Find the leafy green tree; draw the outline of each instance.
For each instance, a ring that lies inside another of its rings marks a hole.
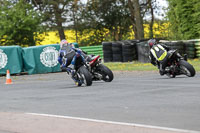
[[[200,1],[198,0],[194,0],[193,7],[194,5],[194,12],[193,16],[195,20],[194,25],[195,23],[194,28],[197,32],[196,35],[197,33],[197,37],[194,38],[200,38]]]
[[[73,15],[74,11],[73,11],[76,6],[80,0],[27,0],[27,2],[28,2],[35,6],[36,9],[40,11],[44,14],[45,20],[44,22],[47,27],[48,25],[48,29],[51,30],[58,31],[58,35],[60,38],[60,40],[65,39],[67,39],[65,34],[64,32],[65,28],[67,28],[70,22],[71,23],[73,20]]]
[[[144,34],[143,19],[141,13],[141,7],[139,1],[140,0],[128,0],[129,9],[131,13],[131,18],[133,25],[133,30],[135,34],[135,38],[138,39],[142,39],[144,38]]]
[[[199,9],[200,1],[198,0],[168,0],[169,4],[169,8],[168,15],[171,26],[171,38],[174,39],[193,39],[198,38],[200,37],[200,33],[199,31],[200,27],[200,23],[199,19],[200,15],[200,7]]]
[[[76,31],[86,32],[90,33],[94,31],[95,34],[92,35],[89,40],[83,40],[82,43],[89,44],[87,43],[92,42],[92,44],[99,44],[99,40],[101,42],[106,40],[107,41],[112,41],[125,40],[129,37],[127,33],[130,32],[130,27],[132,26],[135,34],[135,38],[138,39],[143,39],[144,37],[144,32],[143,21],[145,17],[144,16],[149,12],[150,12],[148,9],[152,8],[152,11],[158,7],[153,4],[157,1],[155,0],[141,0],[143,1],[135,0],[88,0],[86,6],[82,8],[79,7],[79,10],[82,14],[76,14],[78,17],[75,18],[83,18],[81,19],[75,23],[79,26],[76,26],[77,30]],[[154,22],[154,14],[150,13],[152,14],[152,23]],[[153,26],[153,23],[151,26],[151,31]],[[106,32],[105,28],[106,29],[110,32]],[[106,33],[106,37],[105,35],[105,31]],[[81,12],[80,9],[82,10]],[[152,35],[153,37],[153,32]]]
[[[105,33],[105,29],[109,30],[109,34],[108,32],[105,39],[107,40],[111,37],[113,38],[109,40],[122,40],[125,34],[130,30],[129,28],[131,24],[131,22],[129,18],[130,17],[130,13],[127,7],[128,3],[126,2],[123,3],[119,0],[89,0],[86,6],[86,9],[84,13],[84,23],[86,22],[88,26],[91,30],[96,30],[96,37],[99,36],[102,40],[103,38],[103,34]]]
[[[42,38],[38,36],[40,35],[39,34],[43,32],[43,29],[41,24],[42,20],[42,18],[39,14],[41,13],[36,12],[31,5],[27,3],[22,0],[17,1],[7,0],[1,0],[0,2],[1,6],[0,11],[0,45],[4,46],[9,45],[31,46],[33,46],[40,42]]]

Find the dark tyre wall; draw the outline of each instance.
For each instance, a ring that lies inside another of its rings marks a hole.
[[[137,60],[137,56],[136,43],[134,43],[130,41],[124,41],[123,44],[125,45],[122,45],[122,50],[123,62],[130,62],[134,60]]]
[[[184,41],[185,49],[185,54],[186,54],[189,56],[187,57],[193,59],[196,58],[196,51],[195,46],[195,42],[191,41]]]
[[[110,42],[104,42],[102,43],[103,47],[103,52],[104,62],[112,62],[113,61],[112,48],[112,43]]]
[[[167,41],[162,43],[164,43],[164,44],[172,49],[178,49],[178,52],[182,55],[187,54],[188,58],[192,59],[196,58],[196,53],[195,46],[194,42],[190,41]]]
[[[126,40],[114,42],[103,42],[102,44],[103,46],[104,62],[131,62],[135,60],[146,63],[146,62],[150,62],[149,57],[149,51],[150,51],[149,47],[147,43],[148,39],[145,39],[141,40]],[[178,41],[174,41],[160,40],[159,38],[159,43],[165,44],[167,46],[171,49],[177,49],[180,54],[183,55],[187,54],[187,57],[191,59],[193,59],[199,57],[200,57],[200,40],[196,40]]]
[[[114,62],[122,62],[123,61],[122,54],[122,43],[120,42],[113,42],[112,45],[113,61]]]

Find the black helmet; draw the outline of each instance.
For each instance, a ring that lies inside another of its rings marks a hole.
[[[151,39],[148,41],[148,44],[151,48],[155,43],[156,45],[156,40],[155,39]]]

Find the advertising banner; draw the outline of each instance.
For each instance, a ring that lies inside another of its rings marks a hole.
[[[19,46],[0,46],[0,74],[6,74],[6,71],[9,70],[11,74],[15,74],[19,73],[23,71],[23,67],[22,54],[21,55],[22,51],[22,48]]]
[[[27,72],[29,73],[27,74],[36,74],[41,73],[56,72],[61,71],[60,68],[60,66],[58,62],[58,52],[60,47],[61,46],[57,44],[54,44],[50,45],[36,46],[25,48],[23,48],[23,52],[22,52],[24,63],[24,71]]]

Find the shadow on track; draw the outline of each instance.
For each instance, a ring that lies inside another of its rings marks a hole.
[[[161,76],[160,78],[155,78],[158,79],[164,79],[162,80],[171,79],[179,79],[190,78],[192,77],[185,77],[187,76],[183,77],[182,76],[180,77],[170,78],[166,76],[166,77]]]

